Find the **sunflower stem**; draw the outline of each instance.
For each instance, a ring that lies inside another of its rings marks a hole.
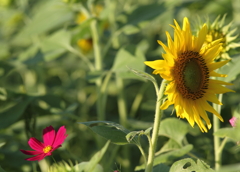
[[[148,160],[146,166],[145,172],[152,172],[154,162],[154,158],[157,144],[158,136],[160,125],[162,114],[162,109],[161,111],[160,107],[163,102],[163,101],[159,99],[163,96],[165,89],[166,84],[165,80],[162,80],[161,86],[159,92],[156,86],[154,85],[156,90],[157,96],[157,98],[155,110],[155,116],[153,130],[152,136],[151,140],[148,141],[150,142]]]
[[[215,165],[215,170],[219,170],[219,169],[221,166],[221,160],[222,150],[220,148],[220,139],[219,137],[214,135],[214,149]],[[219,130],[220,126],[220,122],[217,116],[215,115],[213,115],[213,129],[214,133]],[[221,106],[216,104],[213,104],[214,109],[220,114],[221,110]],[[219,96],[219,100],[221,103],[222,98],[222,94],[220,94]]]

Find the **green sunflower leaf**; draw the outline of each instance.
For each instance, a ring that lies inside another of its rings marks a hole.
[[[184,138],[188,131],[188,125],[184,122],[178,119],[174,118],[167,118],[161,122],[160,128],[159,135],[164,136],[165,136],[172,139],[178,143],[180,145],[182,145],[182,142]]]
[[[119,124],[109,121],[91,121],[89,122],[80,122],[80,124],[83,124],[90,128],[92,131],[101,136],[109,140],[113,143],[118,145],[133,144],[137,144],[137,138],[135,137],[129,140],[130,142],[127,141],[126,136],[131,132]]]
[[[173,161],[178,158],[183,156],[189,152],[193,149],[193,145],[189,145],[191,144],[187,145],[181,148],[182,149],[177,149],[170,151],[166,153],[160,154],[159,155],[155,157],[154,162],[154,166],[159,164],[171,161]],[[137,166],[135,169],[136,171],[141,170],[145,168],[145,164],[140,165],[142,166]]]
[[[170,171],[168,172],[177,172],[175,171],[182,172],[188,172],[197,171],[201,172],[199,171],[209,172],[213,172],[215,171],[208,166],[210,165],[208,165],[204,162],[203,161],[198,159],[197,162],[197,164],[193,159],[189,158],[185,158],[187,159],[183,159],[178,161],[174,163],[170,169]]]
[[[151,75],[145,72],[141,71],[137,69],[135,69],[128,67],[131,72],[140,77],[144,79],[145,79],[149,80],[155,84],[157,83],[154,77]]]

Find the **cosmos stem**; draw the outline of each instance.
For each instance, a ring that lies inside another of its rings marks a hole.
[[[162,114],[162,110],[160,108],[163,102],[162,98],[165,90],[166,84],[167,84],[165,80],[162,80],[161,86],[158,92],[157,86],[155,87],[157,95],[157,100],[155,110],[155,116],[153,130],[152,137],[150,141],[149,139],[149,153],[147,162],[145,172],[152,172],[154,161],[154,159],[156,148],[158,138],[159,128],[160,130],[160,125]]]

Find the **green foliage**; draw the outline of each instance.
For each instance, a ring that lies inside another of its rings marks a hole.
[[[101,1],[79,0],[23,0],[19,1],[5,0],[0,0],[0,148],[0,171],[15,172],[29,172],[46,171],[50,165],[57,168],[57,171],[70,169],[101,172],[118,170],[124,172],[144,169],[144,159],[137,148],[141,148],[143,152],[148,153],[149,142],[147,137],[151,135],[154,116],[156,98],[155,89],[160,81],[160,77],[151,75],[152,70],[145,66],[144,61],[162,59],[162,49],[155,40],[160,40],[166,44],[165,31],[172,33],[170,24],[173,24],[173,18],[181,23],[183,17],[188,16],[190,21],[196,21],[196,17],[209,14],[210,20],[218,15],[228,13],[226,21],[237,20],[240,16],[238,1],[223,0],[219,2],[209,1],[178,1],[144,0],[139,1],[131,0],[115,1],[107,0]],[[213,166],[213,141],[211,133],[203,135],[196,127],[192,129],[185,120],[177,119],[170,109],[164,112],[161,124],[153,171],[171,172],[181,169],[185,171],[207,170],[211,171],[207,164]],[[234,151],[230,151],[240,139],[238,127],[230,128],[227,121],[232,117],[231,109],[236,109],[239,103],[239,48],[230,50],[232,60],[217,72],[229,75],[221,80],[228,82],[233,82],[236,94],[228,94],[224,97],[223,116],[225,123],[221,123],[222,128],[214,134],[220,138],[229,137],[235,142],[229,142],[225,145],[222,157],[232,157],[223,159],[223,164],[234,164],[223,168],[219,171],[228,172],[239,167],[240,157]],[[68,137],[62,147],[53,152],[53,156],[59,164],[47,156],[41,163],[24,161],[28,156],[21,153],[19,149],[30,149],[27,143],[30,137],[35,137],[41,140],[42,129],[50,125],[57,129],[59,126],[66,125]],[[85,52],[78,41],[84,39],[89,41],[89,51]],[[96,22],[97,39],[93,39],[95,34],[92,28],[93,22]],[[86,15],[84,21],[79,20],[80,13]],[[182,159],[191,156],[200,158],[196,162],[190,158]],[[103,146],[106,139],[115,144],[109,144],[109,141]],[[100,119],[98,114],[103,114],[104,119]],[[101,62],[100,68],[98,68],[97,60]],[[236,34],[239,30],[236,24],[232,26],[237,28]],[[187,168],[183,165],[191,163]],[[96,59],[100,54],[100,60]],[[122,84],[118,85],[120,79]],[[240,41],[238,37],[236,43]]]
[[[124,145],[129,143],[126,138],[127,134],[131,133],[130,132],[130,131],[126,129],[122,126],[116,123],[108,121],[92,121],[88,122],[83,122],[79,124],[83,124],[87,126],[93,131],[101,136],[114,143],[120,145]],[[135,139],[129,142],[134,142]]]
[[[184,172],[201,171],[210,172],[214,172],[214,170],[213,170],[204,162],[198,159],[196,163],[194,160],[193,160],[189,158],[185,158],[187,159],[180,160],[174,163],[170,169],[170,171],[168,172],[177,172],[175,171]]]

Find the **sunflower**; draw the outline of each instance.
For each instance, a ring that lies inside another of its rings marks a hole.
[[[210,112],[217,116],[222,122],[223,120],[222,116],[207,102],[212,102],[221,105],[223,104],[217,99],[216,94],[219,94],[227,92],[231,92],[233,91],[221,85],[232,85],[229,83],[209,78],[212,76],[215,77],[226,77],[227,75],[216,73],[214,70],[219,68],[227,63],[229,60],[218,62],[214,62],[214,60],[219,54],[222,48],[221,38],[208,44],[204,44],[208,30],[206,24],[203,25],[197,36],[192,35],[188,18],[185,17],[183,21],[183,25],[182,29],[174,19],[175,26],[171,25],[174,29],[174,41],[168,32],[166,32],[168,43],[168,47],[160,41],[157,42],[162,46],[166,53],[162,55],[164,60],[146,61],[145,64],[154,69],[153,74],[159,74],[164,79],[168,81],[164,94],[167,95],[167,99],[160,107],[162,110],[167,109],[170,105],[174,104],[177,116],[181,118],[186,118],[193,128],[195,121],[203,133],[206,132],[212,127],[206,111]],[[206,127],[204,121],[206,122],[207,128]]]
[[[226,15],[226,13],[221,19],[219,15],[211,25],[208,21],[208,25],[208,30],[205,42],[207,44],[213,41],[221,38],[222,40],[221,42],[223,47],[219,55],[215,60],[227,59],[231,59],[229,55],[229,50],[235,48],[240,47],[240,44],[233,41],[239,36],[237,35],[232,35],[236,32],[237,28],[230,30],[231,27],[233,22],[231,22],[228,24],[224,26]]]

